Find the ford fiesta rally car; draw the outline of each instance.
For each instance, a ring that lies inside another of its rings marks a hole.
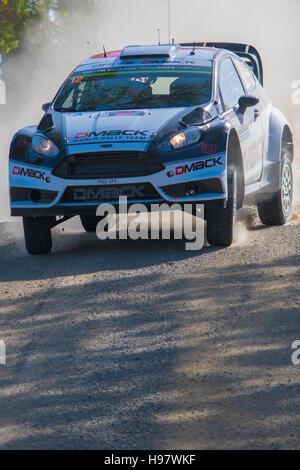
[[[10,151],[9,169],[11,216],[23,216],[26,247],[30,254],[48,253],[52,248],[51,229],[68,218],[79,215],[86,231],[95,231],[98,220],[95,213],[98,205],[109,202],[118,206],[120,196],[127,196],[128,203],[204,203],[207,224],[207,240],[212,245],[229,246],[232,242],[236,210],[248,201],[257,203],[260,220],[266,225],[283,225],[290,217],[292,202],[292,176],[293,142],[290,126],[280,111],[273,107],[263,87],[263,70],[261,58],[254,47],[241,44],[215,43],[194,43],[150,46],[129,46],[120,51],[96,55],[80,64],[66,80],[52,102],[42,106],[45,113],[39,125],[23,128],[13,138]]]

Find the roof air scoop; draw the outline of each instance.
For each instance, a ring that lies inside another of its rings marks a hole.
[[[172,57],[175,53],[178,46],[174,45],[169,45],[137,46],[128,46],[123,49],[119,59],[128,59],[149,58],[166,58]]]

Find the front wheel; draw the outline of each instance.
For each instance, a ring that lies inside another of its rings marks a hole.
[[[237,206],[237,176],[235,168],[228,168],[228,198],[226,208],[221,208],[209,211],[207,218],[207,239],[210,245],[222,246],[227,247],[231,245],[233,241]]]
[[[275,193],[268,195],[264,195],[260,196],[257,202],[258,213],[261,221],[264,225],[271,226],[277,226],[284,225],[290,218],[292,208],[293,192],[293,179],[292,166],[290,154],[287,152],[282,156],[281,174],[280,189]]]
[[[39,255],[46,254],[50,252],[52,248],[51,223],[51,217],[23,217],[23,224],[25,241],[25,245],[27,250],[29,254],[34,255]]]

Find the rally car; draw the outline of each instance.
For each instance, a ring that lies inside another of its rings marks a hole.
[[[32,254],[44,254],[52,249],[51,229],[68,218],[79,215],[86,231],[95,231],[97,224],[96,208],[101,204],[110,202],[118,206],[120,196],[127,196],[128,203],[155,203],[204,204],[207,223],[207,238],[210,245],[229,246],[232,242],[236,211],[247,202],[256,202],[261,222],[266,225],[284,225],[291,215],[293,182],[292,172],[293,146],[292,131],[287,120],[279,110],[273,107],[263,87],[263,68],[259,52],[251,45],[224,43],[187,43],[147,46],[128,46],[122,50],[96,55],[81,63],[66,80],[51,103],[42,106],[45,113],[38,126],[25,127],[12,138],[9,167],[11,216],[22,216],[27,250]]]

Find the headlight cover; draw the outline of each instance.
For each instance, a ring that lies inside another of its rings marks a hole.
[[[158,145],[158,149],[163,152],[168,152],[192,145],[196,143],[200,140],[201,134],[200,130],[196,127],[193,127],[178,133],[174,135],[168,140],[164,141]]]
[[[37,134],[32,137],[32,149],[36,152],[46,157],[55,157],[57,156],[59,152],[59,148],[52,141],[46,137]]]

